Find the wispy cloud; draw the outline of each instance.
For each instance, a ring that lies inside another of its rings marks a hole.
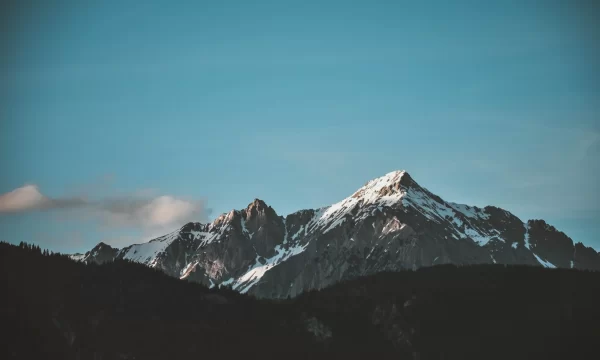
[[[206,221],[209,213],[204,200],[178,197],[170,195],[156,195],[156,191],[143,190],[128,194],[110,197],[92,199],[88,197],[51,197],[44,195],[36,185],[28,184],[13,190],[0,196],[0,215],[41,211],[77,209],[77,214],[92,220],[97,220],[104,228],[129,228],[153,231],[157,229],[170,229],[190,221]]]
[[[95,207],[99,212],[105,225],[112,227],[140,227],[144,228],[153,227],[166,227],[191,221],[203,221],[207,219],[208,211],[205,207],[204,201],[199,200],[178,198],[168,195],[164,195],[152,198],[135,197],[126,197],[107,199],[96,205]]]
[[[0,213],[12,213],[42,210],[71,208],[84,206],[88,204],[85,199],[77,197],[53,198],[43,195],[39,190],[38,186],[32,184],[28,184],[7,193],[0,195]]]

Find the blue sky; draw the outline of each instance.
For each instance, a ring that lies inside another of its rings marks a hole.
[[[447,200],[481,206],[491,204],[505,208],[523,219],[542,218],[577,240],[600,250],[600,100],[598,7],[582,1],[413,2],[393,1],[198,1],[186,3],[139,1],[99,1],[92,5],[72,2],[10,8],[0,38],[0,167],[0,194],[10,193],[36,201],[44,210],[0,213],[0,239],[13,242],[28,241],[62,252],[85,251],[101,240],[119,246],[156,236],[191,219],[205,221],[260,197],[283,215],[299,209],[319,207],[342,200],[370,179],[404,168],[422,185]],[[96,206],[74,206],[82,195]]]

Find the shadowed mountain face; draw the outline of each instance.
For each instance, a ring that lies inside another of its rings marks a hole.
[[[396,171],[370,181],[347,198],[328,207],[298,211],[285,217],[278,216],[273,208],[257,198],[244,209],[223,214],[209,224],[191,223],[172,233],[143,244],[134,245],[118,250],[101,243],[85,255],[74,256],[77,260],[100,263],[114,259],[129,259],[163,271],[172,276],[201,283],[210,286],[229,286],[242,293],[250,293],[259,297],[278,298],[293,297],[307,290],[324,288],[337,282],[383,271],[394,271],[441,264],[517,264],[569,268],[600,270],[600,254],[580,243],[574,245],[569,237],[541,220],[531,220],[524,222],[506,210],[491,206],[481,208],[447,202],[420,186],[406,171]]]

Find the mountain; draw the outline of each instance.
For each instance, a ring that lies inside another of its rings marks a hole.
[[[201,283],[207,286],[230,287],[242,293],[249,293],[259,297],[278,298],[294,297],[307,290],[324,288],[337,282],[385,271],[395,271],[442,264],[518,264],[535,266],[600,270],[600,255],[593,249],[572,241],[568,236],[541,220],[523,221],[506,210],[491,206],[483,208],[447,202],[418,184],[406,171],[394,171],[367,183],[350,196],[328,207],[298,211],[283,218],[262,200],[256,199],[243,210],[234,210],[221,215],[209,224],[189,223],[176,231],[148,242],[117,249],[101,243],[86,254],[72,257],[81,261],[101,263],[108,260],[123,259],[139,262],[175,277]]]
[[[515,265],[506,266],[491,264],[459,266],[447,264],[402,271],[384,272],[340,282],[321,290],[306,291],[292,299],[259,299],[225,288],[208,288],[200,284],[174,278],[161,271],[132,261],[117,260],[100,264],[75,261],[61,254],[52,254],[27,244],[15,245],[0,242],[0,285],[4,292],[0,299],[1,359],[121,360],[126,359],[189,359],[204,358],[235,359],[268,357],[291,359],[462,359],[586,359],[596,352],[600,331],[600,308],[597,303],[600,293],[600,272]]]

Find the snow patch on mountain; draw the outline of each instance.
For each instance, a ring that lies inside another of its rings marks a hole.
[[[235,278],[231,277],[229,280],[225,281],[220,284],[219,283],[219,288],[223,286],[223,287],[230,286],[235,280]]]
[[[491,240],[495,238],[504,241],[500,236],[498,231],[487,232],[472,224],[471,221],[475,219],[486,219],[487,214],[477,211],[468,205],[452,204],[437,200],[421,189],[411,189],[407,191],[406,195],[402,200],[405,206],[413,208],[430,220],[440,224],[446,221],[461,238],[469,238],[481,246],[485,245]]]
[[[217,230],[209,227],[209,231],[192,231],[189,233],[194,235],[193,239],[201,241],[197,249],[199,249],[211,243],[216,240],[220,240],[229,228],[229,226],[222,226]]]
[[[498,237],[494,235],[486,235],[481,232],[476,230],[473,228],[466,228],[464,232],[463,233],[464,237],[466,237],[470,238],[478,244],[482,246],[487,244],[491,239],[496,238],[503,240]]]
[[[526,249],[531,250],[531,248],[529,240],[529,228],[527,223],[524,223],[525,232],[524,239],[524,244]]]
[[[538,262],[543,266],[547,268],[556,268],[556,266],[549,262],[544,260],[536,254],[532,252]]]
[[[387,222],[381,231],[381,233],[380,237],[382,237],[391,233],[399,231],[403,229],[403,228],[407,225],[402,223],[395,217],[392,218],[392,219]]]
[[[446,203],[456,211],[461,213],[468,218],[475,219],[488,220],[490,216],[481,209],[476,207],[463,204],[459,204],[451,202]]]
[[[183,269],[182,268],[180,279],[184,279],[188,277],[192,271],[198,264],[198,262],[196,261],[188,263]]]
[[[194,240],[200,239],[200,238],[204,236],[204,237],[208,235],[208,233],[200,231],[197,231],[191,230],[188,235],[189,235],[189,239]]]
[[[433,205],[434,201],[427,196],[424,192],[419,190],[409,189],[408,192],[408,196],[404,199],[403,204],[406,207],[411,207],[416,210],[428,219],[437,223],[441,223],[440,222],[439,218],[443,219],[443,217],[436,213],[435,209]]]
[[[178,230],[166,235],[142,244],[136,244],[122,250],[126,252],[122,259],[124,259],[146,264],[151,267],[156,266],[157,256],[164,251],[166,247],[170,245],[175,240],[180,236],[180,230]]]
[[[85,254],[80,254],[79,253],[75,254],[69,255],[69,258],[75,261],[83,261],[87,258]]]
[[[290,240],[293,241],[294,241],[302,234],[303,230],[305,234],[306,233],[306,229],[305,229],[304,225],[301,225],[298,231],[293,235],[292,235]]]
[[[241,226],[242,230],[242,233],[246,234],[250,234],[250,233],[246,226],[246,222],[244,218],[242,217],[240,217]]]
[[[264,260],[264,264],[260,262],[258,255],[253,266],[244,274],[232,282],[233,284],[232,288],[239,291],[241,293],[245,293],[253,286],[257,284],[267,271],[293,256],[300,254],[305,250],[308,245],[307,243],[303,246],[298,245],[285,249],[281,248],[278,244],[275,249],[277,254],[270,258]]]

